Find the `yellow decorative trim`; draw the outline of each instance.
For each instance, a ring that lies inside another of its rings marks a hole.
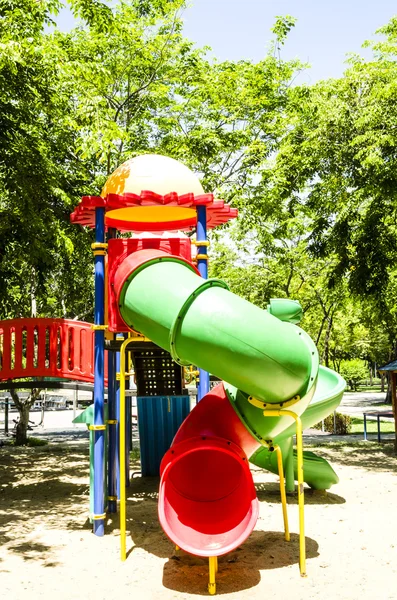
[[[131,339],[135,342],[151,342],[151,340],[145,336],[138,334],[140,335],[132,335],[130,339]]]
[[[108,424],[114,425],[118,424],[118,420],[116,419],[109,419],[105,422]]]
[[[93,324],[92,323],[91,328],[92,330],[97,331],[103,331],[107,330],[107,325],[103,325],[97,324],[99,325]]]
[[[93,251],[98,249],[107,250],[108,246],[108,244],[107,243],[95,242],[91,244],[91,248]]]
[[[94,520],[104,520],[106,517],[107,516],[106,513],[102,513],[104,514],[92,515],[91,514],[91,518]]]
[[[134,376],[134,373],[132,372],[128,372],[123,374],[124,379],[128,379],[130,377]],[[119,381],[122,379],[120,372],[116,373],[116,380]]]
[[[99,431],[102,430],[106,430],[106,426],[107,427],[104,423],[104,425],[89,425],[89,430]]]
[[[254,406],[263,410],[263,409],[278,410],[289,407],[295,404],[301,399],[298,394],[291,399],[284,402],[278,404],[266,403],[251,396],[248,397],[248,402]]]
[[[195,258],[197,259],[195,260],[208,260],[208,255],[206,254],[197,254]]]
[[[94,250],[93,252],[94,256],[106,256],[106,251],[104,250]]]
[[[118,497],[116,496],[108,496],[108,500],[111,501],[117,501],[118,499]]]
[[[202,246],[209,247],[210,245],[210,241],[206,240],[201,241],[193,240],[190,242],[197,247]]]

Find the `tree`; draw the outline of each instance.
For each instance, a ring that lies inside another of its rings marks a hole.
[[[87,260],[87,235],[77,236],[69,221],[69,215],[78,196],[88,185],[89,170],[73,152],[76,133],[68,123],[71,90],[65,81],[57,45],[52,43],[52,37],[44,33],[44,27],[59,4],[50,0],[39,3],[32,0],[20,0],[19,2],[3,1],[0,28],[2,43],[0,54],[0,293],[1,317],[29,315],[36,312],[46,314],[49,307],[47,302],[48,284],[51,277],[62,279],[72,266]],[[87,276],[80,278],[69,293],[71,302],[64,300],[64,312],[71,315],[73,303],[88,294]]]
[[[276,50],[295,21],[289,17],[278,17],[273,31],[275,35],[269,53],[258,64],[247,61],[212,63],[196,55],[193,64],[190,59],[184,66],[176,83],[173,94],[174,102],[157,121],[158,131],[158,147],[160,151],[183,161],[201,175],[204,188],[210,192],[214,192],[238,208],[248,221],[247,231],[254,223],[247,208],[263,202],[261,181],[267,178],[268,161],[277,150],[280,141],[287,131],[286,110],[289,88],[294,77],[303,66],[299,61],[282,61]]]
[[[71,9],[83,22],[68,34],[58,31],[52,20],[61,5],[57,0],[2,0],[0,67],[0,274],[0,317],[33,315],[90,318],[92,307],[91,234],[70,225],[68,217],[82,194],[97,193],[109,173],[126,158],[147,151],[164,152],[179,158],[203,174],[206,189],[226,193],[228,199],[237,198],[264,156],[270,156],[284,130],[283,114],[287,88],[298,62],[286,63],[271,54],[256,66],[246,62],[212,64],[182,36],[179,11],[183,4],[182,0],[122,1],[110,6],[95,0],[70,0]],[[281,19],[275,36],[281,42],[292,23]]]
[[[341,375],[345,378],[349,385],[352,391],[356,391],[358,382],[363,379],[368,378],[368,370],[365,366],[364,362],[358,359],[352,359],[354,360],[346,361],[342,362],[341,367]]]
[[[29,424],[29,417],[30,409],[39,397],[41,389],[37,388],[32,389],[31,392],[27,398],[22,398],[11,386],[10,393],[13,401],[19,413],[19,419],[16,424],[15,437],[15,445],[19,446],[22,445],[26,445],[28,439],[27,432]]]
[[[90,317],[93,305],[87,310],[87,298],[92,295],[91,284],[87,271],[90,234],[78,232],[69,222],[69,215],[80,194],[89,188],[89,163],[84,164],[74,153],[76,133],[69,121],[73,89],[64,76],[59,48],[44,30],[59,7],[59,2],[48,0],[39,3],[32,0],[3,1],[1,5],[0,33],[2,42],[0,51],[0,318],[31,316],[74,316],[80,309]],[[20,416],[16,432],[16,444],[26,443],[29,410],[39,392],[35,389],[27,399],[23,399],[11,389],[11,393]]]
[[[367,62],[357,56],[350,57],[349,67],[343,78],[320,82],[312,87],[300,86],[291,90],[290,116],[291,128],[281,145],[272,177],[270,195],[277,194],[283,203],[301,203],[311,213],[313,221],[312,232],[308,240],[312,254],[323,257],[333,253],[337,257],[330,285],[346,275],[352,292],[375,299],[379,307],[384,307],[384,297],[394,270],[394,259],[397,245],[396,226],[397,189],[395,144],[397,111],[394,95],[397,78],[397,19],[392,19],[388,25],[378,31],[386,36],[386,42],[372,44],[374,58]]]

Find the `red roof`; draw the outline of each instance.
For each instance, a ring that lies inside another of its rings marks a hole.
[[[213,194],[207,194],[195,195],[191,193],[179,195],[175,191],[163,196],[150,191],[142,191],[140,196],[132,193],[116,194],[109,194],[104,198],[97,196],[83,196],[81,201],[71,215],[71,222],[90,227],[95,227],[95,208],[104,206],[105,212],[121,208],[147,206],[179,206],[185,208],[194,208],[204,204],[207,208],[207,228],[214,228],[229,221],[238,215],[237,209],[231,207],[222,200],[214,200]],[[192,230],[192,225],[183,227],[180,222],[171,223],[167,220],[164,224],[164,230]],[[117,228],[121,231],[143,231],[139,225],[126,221]],[[145,230],[150,230],[148,225],[146,223]],[[157,222],[155,231],[159,231],[158,226]]]

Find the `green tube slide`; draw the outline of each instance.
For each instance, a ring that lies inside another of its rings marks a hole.
[[[189,265],[175,257],[165,255],[144,261],[124,280],[119,297],[119,307],[123,318],[128,325],[148,337],[161,347],[171,352],[174,359],[181,364],[194,364],[227,382],[229,397],[239,417],[258,440],[277,440],[290,439],[296,425],[292,417],[263,418],[263,405],[284,403],[293,400],[293,411],[306,421],[307,413],[310,422],[321,419],[321,407],[332,394],[330,381],[321,369],[318,383],[319,366],[317,349],[309,336],[295,324],[299,319],[301,310],[298,303],[290,301],[272,304],[264,311],[230,292],[224,282],[217,280],[203,280]],[[262,456],[257,455],[257,465],[262,461]],[[292,313],[286,307],[288,302],[292,308]]]

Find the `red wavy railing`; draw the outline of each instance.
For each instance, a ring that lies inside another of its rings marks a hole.
[[[68,379],[93,383],[94,379],[94,333],[90,323],[63,319],[36,318],[34,319],[17,319],[0,321],[0,380],[4,380],[28,377],[46,377]],[[105,360],[105,374],[107,371],[107,360]]]

